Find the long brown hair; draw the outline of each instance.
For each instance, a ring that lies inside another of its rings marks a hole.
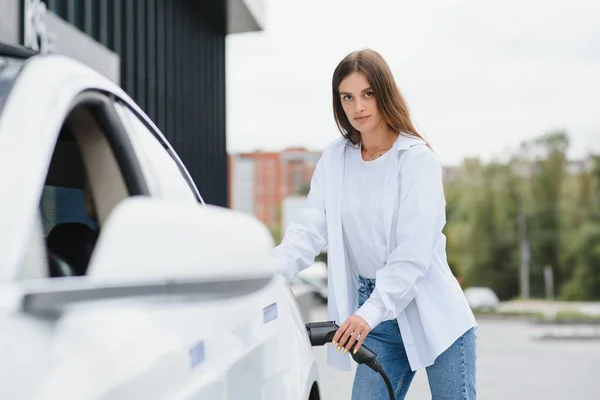
[[[339,87],[343,79],[354,72],[360,72],[364,74],[375,94],[377,105],[383,116],[385,121],[395,133],[403,132],[421,139],[425,140],[417,131],[411,120],[407,105],[396,83],[389,66],[380,54],[370,49],[351,52],[339,63],[334,72],[332,82],[334,119],[343,137],[355,145],[360,142],[360,133],[352,126],[343,109],[340,97]]]

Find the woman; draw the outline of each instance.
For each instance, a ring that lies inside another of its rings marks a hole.
[[[341,325],[328,349],[330,366],[348,370],[350,363],[348,352],[356,342],[355,352],[363,343],[376,353],[394,388],[397,400],[405,397],[416,370],[426,368],[433,399],[475,399],[476,322],[459,284],[450,271],[445,254],[446,239],[442,232],[445,222],[445,205],[441,167],[430,147],[414,128],[406,105],[385,60],[374,50],[352,52],[342,60],[334,71],[332,84],[334,117],[343,137],[327,148],[316,166],[306,204],[286,231],[282,243],[274,250],[281,274],[291,280],[295,274],[312,264],[316,256],[327,246],[328,258],[328,318]],[[388,393],[382,378],[365,366],[358,365],[354,381],[353,399],[389,399]]]

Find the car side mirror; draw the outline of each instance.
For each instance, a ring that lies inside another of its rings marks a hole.
[[[94,282],[132,282],[166,280],[203,280],[208,281],[238,279],[271,278],[276,271],[270,252],[274,244],[272,236],[265,225],[252,216],[220,207],[178,203],[146,197],[133,197],[124,200],[112,211],[103,227],[88,268],[88,275]]]
[[[24,283],[20,302],[22,310],[29,314],[53,318],[60,315],[72,305],[109,299],[166,296],[193,296],[196,300],[237,297],[259,291],[269,283],[276,271],[271,254],[273,240],[267,228],[252,216],[218,207],[176,203],[147,197],[131,197],[119,203],[109,216],[102,229],[88,267],[87,276],[64,279],[34,280]]]

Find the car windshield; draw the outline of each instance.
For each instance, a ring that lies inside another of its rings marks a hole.
[[[24,59],[2,56],[0,54],[0,114],[15,80],[23,65]]]

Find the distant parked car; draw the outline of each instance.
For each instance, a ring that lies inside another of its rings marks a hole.
[[[487,287],[470,287],[466,289],[465,288],[464,293],[470,306],[474,310],[495,310],[499,304],[499,300],[496,294],[491,288]]]
[[[316,262],[310,267],[305,269],[296,275],[292,283],[294,285],[302,284],[307,285],[311,288],[317,301],[326,302],[328,297],[327,276],[327,270],[326,263],[322,262]]]

